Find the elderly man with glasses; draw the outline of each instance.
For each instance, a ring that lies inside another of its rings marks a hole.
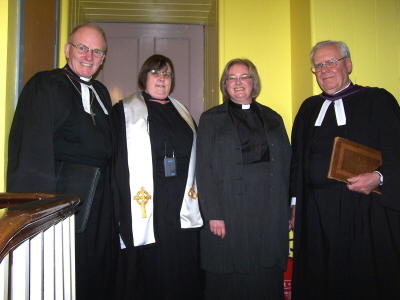
[[[351,83],[349,76],[353,69],[349,49],[345,43],[334,41],[324,41],[316,44],[311,51],[312,71],[323,92],[304,101],[296,117],[292,134],[293,149],[291,191],[293,197],[291,226],[295,228],[295,246],[293,289],[293,299],[300,300],[392,299],[400,296],[400,201],[398,187],[400,180],[400,108],[395,98],[385,89],[361,86]],[[347,178],[347,184],[327,178],[334,138],[339,136],[381,151],[383,163],[378,169]],[[373,193],[377,188],[380,193]]]
[[[111,110],[111,100],[106,87],[92,78],[104,61],[107,46],[105,36],[101,28],[92,24],[87,24],[76,27],[70,34],[69,40],[64,49],[68,63],[64,68],[41,72],[33,76],[24,88],[19,98],[9,138],[9,151],[7,187],[8,192],[32,192],[77,194],[81,197],[81,203],[75,219],[76,229],[76,289],[77,299],[113,299],[112,292],[116,250],[118,246],[113,221],[113,204],[111,194],[111,180],[110,163],[113,149],[112,142],[112,130],[109,117]]]

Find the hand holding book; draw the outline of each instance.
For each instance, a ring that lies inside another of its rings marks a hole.
[[[376,188],[379,184],[379,174],[372,172],[382,165],[382,157],[380,151],[340,137],[335,137],[328,174],[328,178],[348,183],[349,185],[349,189],[355,191],[367,194],[372,190],[376,193],[381,194]]]
[[[371,172],[369,173],[364,173],[357,176],[353,177],[347,179],[348,183],[348,188],[349,190],[369,195],[372,191],[373,192],[380,194],[382,193],[376,188],[379,186],[380,182],[380,175],[377,173]]]

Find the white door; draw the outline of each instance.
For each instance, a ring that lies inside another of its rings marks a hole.
[[[110,92],[113,103],[137,91],[137,76],[141,66],[146,59],[153,54],[163,54],[171,59],[175,68],[175,89],[172,95],[186,105],[197,122],[204,109],[203,100],[204,60],[203,56],[204,32],[203,25],[172,24],[131,23],[97,23],[106,33],[108,45],[108,51],[105,63],[97,78],[106,85]]]

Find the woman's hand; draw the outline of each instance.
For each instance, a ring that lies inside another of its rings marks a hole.
[[[210,220],[209,222],[210,230],[212,233],[222,238],[224,238],[226,234],[225,224],[223,220]]]

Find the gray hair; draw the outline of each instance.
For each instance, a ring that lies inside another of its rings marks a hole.
[[[349,48],[346,43],[342,41],[326,40],[327,41],[322,41],[317,43],[312,49],[310,52],[310,56],[311,64],[315,63],[314,62],[314,57],[317,50],[324,47],[324,46],[331,45],[336,45],[339,50],[342,57],[352,58],[351,57]]]

